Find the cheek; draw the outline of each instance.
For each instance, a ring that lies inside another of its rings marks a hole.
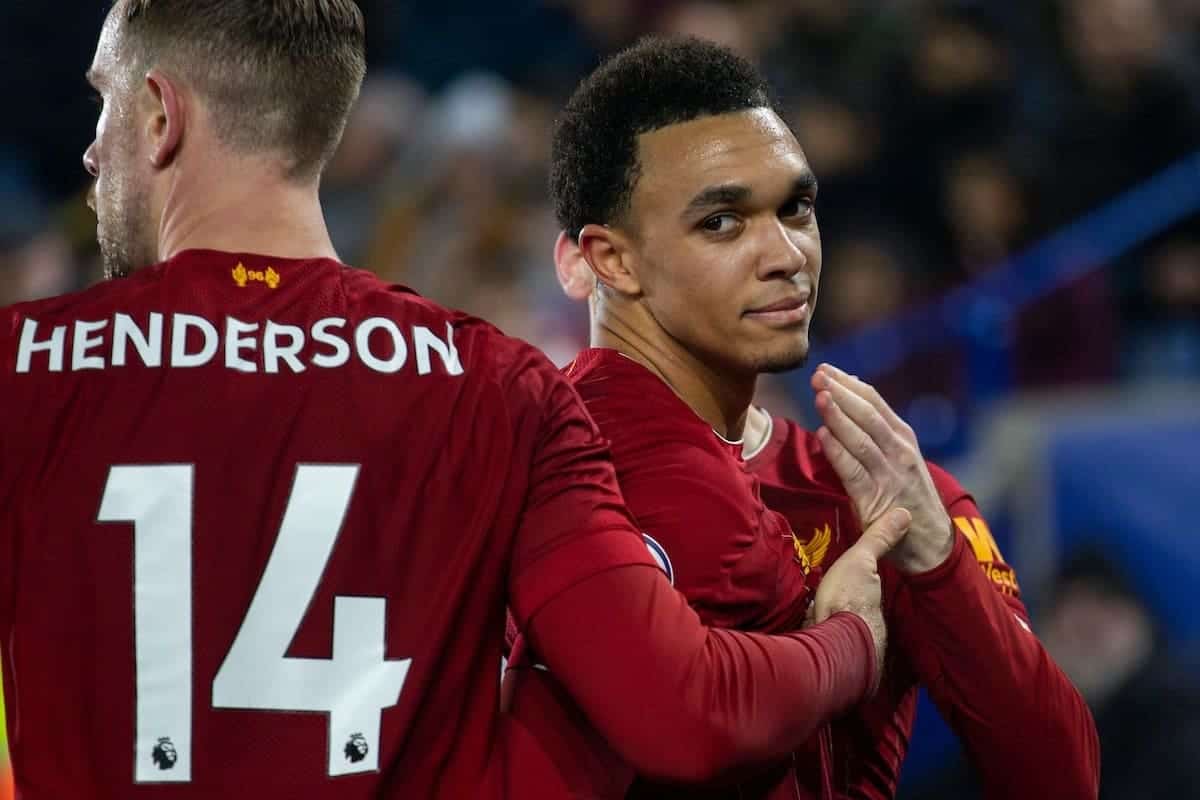
[[[117,109],[106,106],[97,123],[96,136],[96,157],[102,165],[124,165],[131,161],[132,155],[136,146],[134,138],[129,130],[128,120],[119,113]]]
[[[715,258],[707,254],[694,254],[694,258],[672,277],[672,284],[664,294],[673,316],[698,337],[727,339],[740,317],[740,303],[745,290],[733,268],[736,258],[732,252],[721,258]]]

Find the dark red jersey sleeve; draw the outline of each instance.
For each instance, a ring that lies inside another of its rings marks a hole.
[[[1033,635],[1013,571],[1005,563],[974,501],[948,473],[931,465],[931,471],[954,525],[955,546],[946,562],[928,573],[906,577],[896,597],[894,643],[904,651],[937,707],[962,741],[989,799],[1045,798],[1094,798],[1098,795],[1099,751],[1095,724],[1084,700]]]
[[[873,679],[873,645],[867,625],[854,614],[839,613],[823,624],[795,634],[771,636],[706,628],[659,569],[627,567],[604,571],[558,595],[534,616],[528,627],[531,646],[615,752],[643,776],[666,781],[703,782],[736,767],[772,760],[800,746],[821,722],[850,708],[865,696]],[[528,720],[535,715],[528,709],[514,712]]]
[[[789,556],[793,550],[784,519],[766,510],[737,463],[719,451],[690,441],[649,436],[637,442],[622,442],[617,456],[622,490],[641,531],[659,547],[673,582],[708,626],[776,632],[801,628],[808,595],[803,571]]]
[[[513,366],[514,381],[506,392],[518,409],[514,437],[534,442],[526,500],[510,566],[510,607],[517,630],[524,630],[527,619],[555,595],[603,570],[630,565],[655,565],[625,508],[608,449],[573,387],[547,360],[530,353],[528,363]]]

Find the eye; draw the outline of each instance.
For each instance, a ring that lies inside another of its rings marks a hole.
[[[718,234],[725,234],[732,233],[737,227],[739,223],[739,219],[735,214],[724,212],[709,216],[702,221],[700,227],[707,232]]]
[[[806,218],[814,212],[815,208],[815,199],[807,196],[798,196],[785,203],[780,209],[779,213],[782,218]]]
[[[104,104],[103,96],[97,91],[93,91],[89,93],[89,98],[92,104],[99,108],[103,108]]]

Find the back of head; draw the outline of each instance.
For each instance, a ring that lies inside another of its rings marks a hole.
[[[218,139],[228,148],[241,154],[272,153],[283,158],[289,178],[306,179],[316,178],[336,149],[365,74],[365,24],[355,0],[115,0],[113,13],[119,17],[128,67],[142,72],[158,67],[191,87],[207,104]]]
[[[553,135],[551,189],[559,224],[575,238],[586,223],[609,224],[626,212],[639,172],[637,136],[666,127],[700,118],[760,108],[776,107],[766,81],[753,65],[732,51],[714,43],[690,37],[649,37],[609,59],[580,84],[561,114]]]

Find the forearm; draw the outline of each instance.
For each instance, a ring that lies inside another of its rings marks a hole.
[[[912,663],[919,678],[960,738],[981,776],[987,798],[1053,797],[1058,798],[1094,798],[1098,791],[1098,744],[1094,723],[1084,701],[1026,625],[983,572],[962,535],[945,563],[931,572],[905,578],[902,596],[905,607],[897,610],[893,641]]]
[[[533,647],[615,751],[644,776],[659,780],[700,782],[739,766],[768,761],[801,745],[819,725],[862,700],[874,683],[874,645],[865,622],[851,614],[838,614],[821,625],[788,636],[766,636],[705,628],[679,594],[654,570],[635,567],[609,570],[564,592],[535,615],[529,628]]]

